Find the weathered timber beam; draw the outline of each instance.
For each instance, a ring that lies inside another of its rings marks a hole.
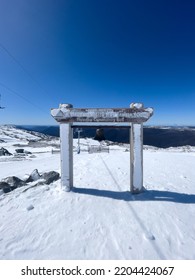
[[[73,123],[86,122],[90,123],[97,122],[104,123],[108,122],[113,123],[113,122],[126,123],[141,123],[145,122],[151,117],[153,113],[153,109],[151,108],[88,108],[82,109],[84,108],[79,108],[65,107],[61,106],[60,108],[51,110],[51,114],[55,119],[56,121],[64,123]]]

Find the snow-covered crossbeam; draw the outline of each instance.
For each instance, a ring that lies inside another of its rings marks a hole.
[[[128,108],[74,108],[69,104],[60,104],[60,107],[57,109],[52,109],[51,114],[55,119],[56,121],[66,123],[74,123],[87,122],[92,123],[96,122],[103,123],[109,123],[107,122],[114,123],[141,123],[145,122],[152,116],[153,112],[153,108],[143,108],[143,105],[139,103],[134,103]]]
[[[133,193],[138,193],[142,191],[143,187],[143,122],[145,122],[153,115],[153,108],[144,108],[143,103],[131,103],[130,108],[90,108],[92,109],[87,108],[81,109],[75,108],[70,104],[60,104],[59,109],[51,109],[51,114],[56,121],[60,123],[61,155],[61,184],[64,190],[70,191],[73,185],[73,134],[72,130],[74,126],[74,123],[86,124],[94,126],[100,124],[100,123],[106,126],[106,124],[111,123],[120,125],[126,123],[131,127],[130,140],[130,191]]]

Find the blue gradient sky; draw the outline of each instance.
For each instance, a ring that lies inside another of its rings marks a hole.
[[[128,107],[131,102],[143,102],[146,107],[154,107],[155,113],[148,124],[165,125],[195,125],[195,1],[149,0],[58,0],[0,0],[0,93],[2,97],[2,105],[7,108],[0,111],[0,124],[56,124],[50,115],[50,108],[57,108],[60,103],[71,103],[76,107]]]

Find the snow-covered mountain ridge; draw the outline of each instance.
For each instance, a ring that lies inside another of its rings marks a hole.
[[[143,138],[144,145],[154,146],[156,147],[163,148],[184,146],[188,145],[189,146],[195,146],[195,127],[183,127],[173,126],[169,127],[159,126],[148,126],[144,125],[143,130],[144,140]],[[129,127],[118,128],[116,127],[113,128],[105,127],[103,131],[104,131],[104,135],[105,139],[111,141],[121,143],[129,143],[129,135],[130,131]],[[59,126],[16,126],[19,128],[36,131],[50,135],[59,137]],[[94,137],[97,133],[96,128],[83,127],[81,134],[83,138],[85,137],[90,138]],[[73,136],[76,137],[78,136],[75,128]]]
[[[49,136],[38,132],[32,131],[28,131],[23,129],[19,129],[14,126],[2,125],[4,126],[0,126],[0,140],[6,141],[22,140],[30,141],[37,140],[35,141],[42,140],[46,140],[55,139],[56,137]]]
[[[195,152],[194,147],[187,147],[163,149],[145,146],[144,153],[144,183],[145,191],[138,195],[131,195],[129,188],[130,173],[129,166],[129,146],[110,143],[109,153],[98,153],[88,154],[88,145],[100,145],[97,141],[90,139],[81,139],[81,154],[76,153],[77,140],[74,138],[74,187],[71,192],[67,193],[62,190],[60,184],[60,179],[48,185],[44,184],[38,185],[22,186],[7,194],[1,193],[0,198],[0,259],[195,259],[195,226],[193,222],[195,215],[195,181],[194,177],[195,163]],[[0,127],[0,137],[3,141],[0,146],[6,148],[13,155],[9,156],[0,156],[0,180],[9,176],[16,176],[23,180],[37,168],[40,174],[51,171],[60,172],[59,139],[53,138],[47,140],[20,130],[13,128]],[[15,149],[23,148],[32,154],[17,155]],[[52,149],[57,151],[52,153]]]

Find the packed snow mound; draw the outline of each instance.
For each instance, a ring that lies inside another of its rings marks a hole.
[[[188,259],[195,259],[195,240],[194,236],[195,228],[194,220],[195,212],[195,190],[194,186],[195,152],[193,148],[186,151],[180,149],[157,149],[150,147],[145,147],[144,154],[144,182],[145,192],[134,196],[130,192],[130,166],[129,146],[110,143],[109,148],[109,153],[98,153],[88,154],[88,145],[101,145],[97,141],[86,139],[81,139],[81,154],[76,153],[77,140],[74,140],[74,186],[71,192],[67,193],[61,188],[60,179],[49,184],[36,184],[37,181],[31,182],[29,187],[21,186],[8,193],[0,193],[0,259],[7,259],[97,259]],[[31,156],[19,157],[15,162],[14,155],[0,158],[0,182],[4,177],[15,176],[25,181],[31,173],[34,178],[38,179],[37,171],[32,174],[32,170],[38,169],[39,174],[47,173],[52,170],[60,173],[60,155],[59,150],[55,153],[51,152],[51,142],[46,140],[48,147],[34,147],[30,145],[26,148],[31,152]],[[7,142],[8,150],[14,150],[16,142]],[[17,144],[22,142],[18,140]]]

